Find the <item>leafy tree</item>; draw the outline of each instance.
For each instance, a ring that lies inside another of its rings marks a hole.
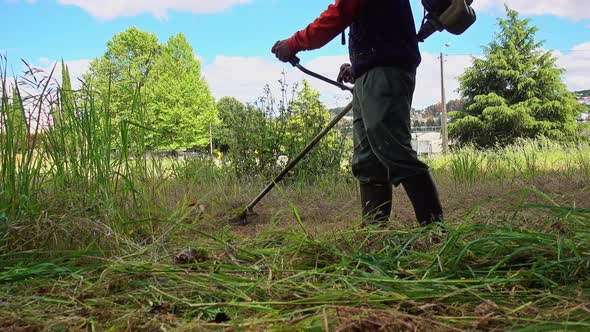
[[[144,144],[150,148],[170,149],[204,147],[209,144],[209,127],[216,124],[217,119],[215,103],[208,86],[201,74],[200,62],[195,58],[193,50],[183,34],[179,34],[170,38],[166,44],[160,44],[155,34],[142,31],[134,27],[116,35],[107,44],[107,50],[102,57],[93,61],[84,80],[102,95],[103,109],[108,110],[113,120],[113,125],[117,125],[122,118],[133,124],[128,128],[143,131],[146,138]]]
[[[218,116],[221,124],[216,128],[215,137],[218,146],[224,151],[228,150],[233,146],[235,147],[238,143],[238,138],[235,134],[236,128],[241,128],[240,123],[245,112],[246,106],[235,98],[231,97],[222,97],[217,103]]]
[[[154,120],[150,125],[157,132],[148,145],[171,149],[201,147],[209,145],[210,135],[210,125],[215,125],[217,120],[217,113],[214,99],[211,94],[207,83],[201,75],[201,67],[199,61],[195,58],[193,49],[186,39],[184,35],[179,33],[169,39],[166,45],[161,46],[161,51],[152,70],[153,77],[146,86],[146,92],[149,96],[148,113]]]
[[[267,175],[277,170],[277,158],[283,154],[287,124],[290,114],[288,95],[289,86],[284,79],[280,80],[283,98],[277,103],[268,85],[264,88],[264,93],[255,104],[244,105],[235,99],[230,97],[222,98],[217,105],[219,110],[219,116],[222,122],[217,136],[221,138],[228,152],[227,156],[238,175],[262,174]]]
[[[320,100],[320,92],[312,88],[307,81],[303,80],[300,87],[296,92],[295,97],[291,104],[286,133],[282,152],[291,158],[295,157],[328,123],[331,119],[330,112]],[[343,156],[350,146],[346,144],[349,138],[346,134],[348,130],[346,126],[342,126],[334,129],[320,141],[316,147],[306,156],[305,161],[300,164],[294,172],[295,175],[314,175],[323,174],[340,170]]]
[[[483,147],[510,144],[518,138],[533,138],[539,136],[560,139],[576,134],[575,118],[581,111],[580,106],[561,81],[562,69],[556,67],[556,58],[549,52],[541,50],[543,43],[535,41],[535,35],[539,28],[530,25],[530,19],[520,19],[517,12],[506,7],[507,19],[498,19],[499,32],[495,34],[493,41],[484,48],[484,59],[473,58],[473,65],[460,78],[460,91],[467,104],[463,110],[449,114],[453,121],[448,129],[451,137],[461,143],[471,143]]]
[[[433,127],[439,127],[441,126],[441,122],[440,118],[428,118],[426,122],[426,126],[428,129],[429,127],[431,131]]]
[[[146,82],[153,63],[160,49],[157,38],[155,34],[142,31],[134,27],[115,35],[107,44],[107,50],[103,56],[92,61],[88,73],[85,78],[101,95],[109,95],[109,109],[116,115],[135,119],[136,115],[131,113],[134,104],[138,103],[137,96],[138,89],[144,86]]]
[[[459,100],[452,100],[447,103],[447,112],[451,112],[458,111],[462,110],[465,106],[465,101],[461,99],[457,99]]]
[[[149,74],[160,49],[156,35],[133,27],[116,35],[107,42],[107,49],[103,56],[91,62],[88,73],[84,77],[86,84],[96,91],[100,97],[95,102],[95,107],[109,113],[112,125],[117,128],[123,118],[146,127],[150,126],[154,118],[145,112],[146,94],[142,93],[142,89],[151,77]],[[116,130],[112,133],[118,135],[113,138],[116,145],[120,145],[123,139]],[[134,132],[139,131],[145,132],[143,128],[131,127],[126,125],[125,128]]]
[[[271,166],[268,161],[279,153],[270,149],[271,144],[265,144],[264,133],[270,132],[273,137],[279,137],[279,133],[271,129],[273,118],[268,118],[262,109],[249,104],[245,105],[234,98],[230,97],[224,97],[217,104],[221,124],[218,128],[217,135],[224,148],[228,152],[228,156],[232,166],[238,175],[264,174],[270,171]]]
[[[276,173],[281,166],[276,162],[280,155],[285,155],[292,160],[330,120],[330,114],[326,107],[321,103],[319,93],[311,88],[307,82],[303,81],[292,100],[283,100],[276,103],[267,86],[265,94],[256,105],[244,105],[235,99],[230,97],[221,98],[217,105],[222,123],[217,132],[220,141],[228,146],[228,158],[238,175],[263,174]],[[350,139],[346,135],[347,127],[342,127],[340,131],[334,130],[318,144],[311,153],[307,155],[305,161],[299,164],[292,172],[291,176],[316,176],[339,170],[342,163],[342,159],[350,149]],[[285,92],[290,89],[283,82],[282,88]]]
[[[442,103],[436,103],[438,104],[431,105],[427,107],[424,111],[424,114],[426,114],[433,118],[437,117],[441,117],[440,116],[442,112],[442,106],[441,108]]]

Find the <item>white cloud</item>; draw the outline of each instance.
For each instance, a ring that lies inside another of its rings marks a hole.
[[[207,80],[215,97],[232,96],[244,102],[254,102],[261,94],[266,83],[270,85],[275,96],[280,96],[278,80],[281,79],[281,72],[286,71],[288,82],[298,82],[305,78],[311,83],[312,87],[320,91],[324,103],[329,107],[342,106],[349,102],[351,98],[350,93],[305,75],[288,65],[284,65],[276,61],[272,61],[262,58],[247,58],[218,56],[213,63],[203,68],[203,73]],[[423,53],[423,62],[419,69],[417,76],[417,84],[414,99],[414,107],[423,108],[440,101],[440,63],[436,55]],[[447,58],[445,65],[445,81],[447,85],[447,98],[451,99],[459,97],[455,91],[458,87],[457,77],[471,64],[469,56],[455,56]],[[330,78],[335,78],[342,63],[348,62],[348,55],[320,57],[303,64],[309,69]]]
[[[290,66],[262,58],[247,58],[218,56],[213,63],[203,68],[203,73],[207,80],[215,97],[232,96],[244,102],[253,102],[260,96],[265,85],[270,83],[274,95],[279,96],[278,81],[281,77],[282,70],[286,70],[288,82],[298,82],[305,78],[311,83],[312,87],[320,91],[323,101],[328,107],[343,106],[350,100],[350,94],[328,84],[306,76]],[[422,52],[423,61],[418,70],[414,98],[413,107],[420,109],[439,102],[441,97],[440,82],[440,63],[437,54]],[[557,64],[566,70],[563,76],[564,81],[570,90],[590,89],[590,42],[574,47],[572,52],[564,54],[558,52],[554,53],[558,60]],[[446,100],[459,99],[458,89],[459,85],[458,77],[472,64],[472,57],[465,55],[450,55],[445,58],[445,76]],[[348,61],[348,56],[319,57],[304,64],[309,69],[334,79],[341,64]]]
[[[590,42],[574,46],[571,52],[565,53],[556,51],[552,52],[557,59],[557,66],[564,69],[563,80],[569,90],[574,91],[590,89]],[[416,91],[414,98],[414,107],[419,109],[432,104],[439,102],[441,97],[440,90],[440,63],[437,55],[422,53],[423,61],[418,71]],[[457,90],[459,87],[458,77],[472,64],[471,56],[454,55],[446,56],[445,67],[445,76],[446,94],[447,100],[459,98]]]
[[[590,89],[590,41],[576,46],[570,52],[566,54],[559,52],[552,52],[557,57],[558,61],[557,62],[558,66],[565,69],[564,80],[568,87],[572,91],[585,90]]]
[[[28,115],[30,122],[32,128],[36,128],[38,123],[42,127],[46,127],[50,122],[50,105],[46,95],[52,95],[56,90],[57,86],[62,84],[62,70],[61,61],[51,61],[42,57],[40,65],[33,64],[23,65],[21,74],[19,72],[19,89],[24,102],[24,106]],[[68,67],[73,89],[78,89],[82,86],[80,80],[89,67],[90,60],[80,60],[64,61],[65,65]],[[41,95],[45,96],[44,97],[40,110],[39,105]],[[52,74],[51,79],[48,84],[49,75]],[[32,69],[32,76],[29,67]],[[45,94],[41,93],[45,89]]]
[[[81,59],[77,60],[64,61],[64,63],[68,68],[73,89],[79,89],[81,86],[81,80],[84,74],[88,71],[91,60]],[[55,66],[55,70],[52,77],[57,83],[61,85],[62,81],[62,70],[61,61],[52,61],[50,64],[42,63],[42,67],[40,69],[49,74]]]
[[[303,74],[289,65],[284,65],[278,62],[260,58],[227,57],[218,56],[213,63],[203,68],[203,73],[207,80],[215,97],[232,96],[244,102],[253,102],[261,95],[265,85],[270,84],[274,95],[278,97],[280,93],[278,81],[284,69],[287,74],[287,80],[291,82],[298,82],[305,78],[310,82],[313,88],[320,91],[323,101],[328,107],[343,106],[349,102],[352,94]],[[414,98],[414,107],[423,108],[440,101],[440,63],[436,55],[423,53],[423,62],[418,71],[416,90]],[[469,56],[453,56],[447,58],[445,65],[445,81],[447,85],[447,96],[448,100],[459,97],[456,91],[458,84],[456,77],[462,73],[471,63]],[[348,62],[348,55],[320,57],[303,64],[309,69],[330,78],[335,78],[342,63]]]
[[[235,5],[252,3],[255,0],[155,0],[58,0],[59,4],[78,6],[97,18],[104,20],[109,20],[117,17],[126,16],[134,16],[147,13],[161,19],[165,19],[169,10],[195,13],[200,14],[220,12],[228,9]]]
[[[283,70],[286,74],[286,78],[289,83],[296,83],[305,78],[310,82],[313,88],[319,90],[327,107],[332,107],[344,105],[350,100],[351,96],[349,92],[345,92],[328,84],[306,76],[290,65],[258,57],[234,57],[218,56],[213,63],[204,67],[203,73],[211,89],[214,96],[218,99],[225,96],[232,96],[244,102],[253,102],[262,95],[265,85],[269,84],[274,97],[278,98],[281,94],[279,81],[282,77]],[[342,63],[347,62],[347,56],[338,56],[334,57],[319,57],[304,65],[309,69],[330,77],[335,78]]]
[[[416,80],[416,87],[413,106],[417,109],[422,109],[433,104],[441,102],[441,87],[440,64],[439,55],[422,52],[422,62],[418,70]],[[459,84],[458,78],[472,63],[471,56],[463,55],[453,55],[451,56],[446,56],[444,66],[445,73],[444,77],[445,83],[446,97],[447,101],[459,98],[458,92]]]
[[[35,130],[46,127],[49,122],[49,115],[50,109],[48,101],[52,99],[52,96],[47,96],[53,93],[56,87],[55,72],[50,81],[49,75],[53,69],[53,65],[46,68],[41,68],[48,65],[44,58],[40,58],[39,61],[44,66],[40,66],[30,63],[26,64],[22,64],[21,70],[13,75],[4,78],[5,82],[0,88],[0,94],[6,94],[11,100],[16,87],[18,86],[18,92],[22,100],[24,112],[31,130]],[[2,92],[2,88],[7,89]],[[0,68],[3,66],[0,62]]]
[[[203,67],[203,73],[209,85],[214,96],[218,99],[225,96],[231,96],[245,102],[254,102],[256,98],[262,94],[262,90],[265,84],[274,84],[280,77],[283,66],[277,62],[269,62],[263,58],[253,57],[237,57],[217,56],[213,63]]]
[[[508,5],[512,9],[519,11],[521,14],[530,15],[552,15],[567,18],[573,20],[579,20],[590,19],[590,10],[588,10],[588,1],[580,0],[475,0],[473,5],[476,10],[477,11],[493,9],[499,9],[503,10],[504,4]]]
[[[574,46],[570,52],[564,53],[557,51],[552,52],[557,59],[557,66],[565,70],[562,78],[567,87],[571,91],[585,90],[590,89],[590,41],[579,45]],[[440,65],[437,55],[423,53],[423,62],[419,69],[417,77],[417,85],[414,100],[414,106],[418,109],[440,101]],[[459,97],[457,90],[459,86],[458,78],[467,68],[471,66],[471,57],[454,55],[446,57],[445,66],[445,79],[447,100],[455,99]]]
[[[319,81],[314,78],[300,74],[303,76],[311,83],[313,87],[321,92],[323,101],[328,107],[343,106],[349,102],[352,98],[351,92],[344,91],[325,82]],[[338,75],[340,67],[343,63],[350,63],[349,58],[346,54],[341,56],[326,56],[317,58],[305,64],[307,68],[322,75],[335,80]]]

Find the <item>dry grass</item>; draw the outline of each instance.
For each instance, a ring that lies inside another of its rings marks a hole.
[[[462,221],[473,209],[477,208],[478,221],[487,224],[494,224],[495,220],[504,220],[511,217],[522,202],[524,194],[527,203],[547,203],[545,198],[533,193],[527,194],[527,189],[535,189],[553,199],[557,205],[585,208],[590,208],[590,186],[587,182],[558,173],[551,172],[531,180],[510,181],[484,180],[468,185],[459,185],[443,174],[436,175],[442,203],[445,209],[448,222],[454,224]],[[234,235],[243,238],[251,238],[269,230],[297,231],[299,226],[291,208],[287,202],[291,201],[296,206],[308,231],[319,236],[360,227],[360,202],[355,181],[336,183],[333,189],[306,187],[304,192],[293,186],[286,185],[287,198],[277,191],[271,193],[255,210],[257,215],[249,218],[250,224],[246,227],[236,227],[228,230]],[[207,232],[215,232],[218,228],[233,211],[237,211],[253,197],[263,185],[259,184],[241,188],[236,192],[215,193],[202,200],[205,210],[196,222]],[[394,192],[394,205],[391,222],[389,228],[393,230],[408,230],[416,227],[413,209],[403,189],[399,187]],[[535,212],[525,212],[521,225],[537,229],[546,229],[546,215]]]

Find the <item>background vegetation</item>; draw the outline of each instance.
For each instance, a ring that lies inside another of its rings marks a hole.
[[[556,139],[574,138],[578,133],[575,121],[577,116],[584,111],[584,107],[577,102],[572,93],[568,92],[561,78],[563,70],[556,67],[556,58],[548,51],[542,50],[542,42],[535,41],[535,34],[539,28],[530,25],[529,19],[520,19],[517,12],[507,8],[507,19],[497,19],[500,31],[496,33],[493,41],[483,49],[484,59],[474,58],[473,65],[460,78],[460,91],[466,102],[466,108],[450,115],[453,120],[449,128],[450,136],[460,143],[470,143],[482,147],[511,144],[518,138],[532,138],[544,136]]]

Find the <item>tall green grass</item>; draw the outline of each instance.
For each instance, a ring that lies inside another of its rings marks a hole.
[[[40,142],[39,135],[34,134],[40,127],[39,122],[35,123],[29,119],[40,118],[43,108],[43,100],[28,97],[24,98],[21,92],[21,87],[16,80],[9,82],[7,78],[7,70],[4,60],[0,55],[0,82],[1,86],[0,119],[0,219],[7,223],[9,218],[33,213],[35,195],[38,188],[44,180],[41,170],[42,162],[37,152]],[[42,93],[46,93],[49,83],[45,80],[31,82]],[[29,109],[25,113],[25,107]]]
[[[453,180],[457,183],[464,184],[473,184],[477,179],[481,172],[481,165],[483,161],[481,153],[471,147],[463,148],[460,153],[453,154],[449,159],[450,163],[450,169]]]
[[[43,73],[31,68],[23,77],[10,79],[6,75],[6,59],[2,59],[2,96],[0,111],[0,216],[3,245],[12,250],[23,250],[29,248],[58,248],[118,250],[128,244],[133,246],[138,237],[143,241],[154,232],[154,224],[146,221],[169,210],[154,211],[154,198],[158,188],[183,161],[151,157],[144,144],[150,125],[143,123],[143,106],[142,92],[138,89],[127,107],[138,117],[137,121],[117,117],[110,102],[110,93],[101,96],[86,84],[76,91],[60,88],[53,76],[53,72]],[[27,97],[22,96],[22,90],[27,91]]]
[[[590,170],[590,142],[556,142],[543,138],[533,140],[522,140],[510,146],[487,150],[478,150],[472,147],[463,147],[446,156],[433,159],[429,161],[432,167],[439,172],[448,172],[454,182],[458,184],[472,185],[479,181],[486,180],[496,180],[500,182],[511,182],[518,181],[529,182],[549,173],[565,174],[580,181],[588,182]]]

